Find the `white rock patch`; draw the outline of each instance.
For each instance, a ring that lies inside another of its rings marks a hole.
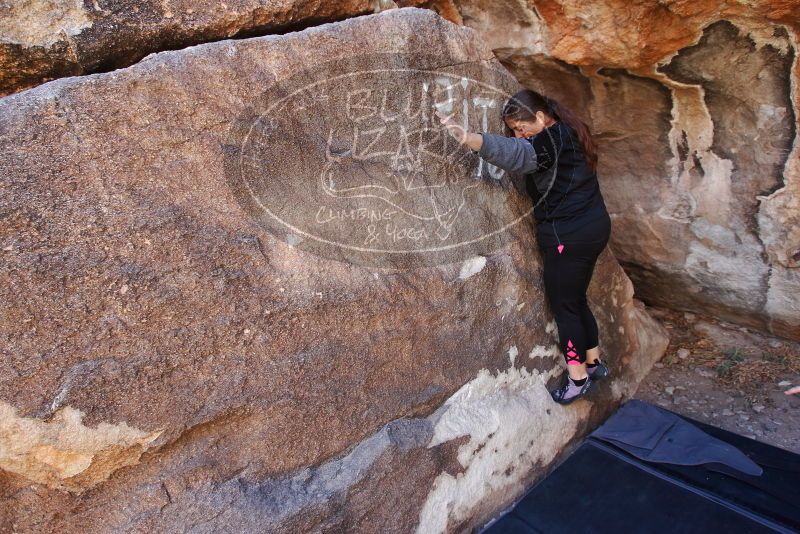
[[[486,266],[486,257],[482,256],[475,256],[465,261],[462,265],[459,275],[459,279],[464,280],[481,271]]]
[[[437,477],[421,511],[417,534],[445,533],[449,523],[468,518],[478,503],[486,499],[494,499],[500,503],[509,489],[518,487],[536,465],[550,463],[574,435],[581,420],[588,416],[590,404],[582,400],[565,407],[553,402],[545,385],[550,376],[562,372],[558,367],[546,373],[511,367],[495,376],[485,369],[481,370],[475,378],[461,388],[442,405],[428,448],[462,436],[470,436],[470,441],[459,448],[458,460],[466,470],[456,476],[444,471]]]
[[[518,354],[518,350],[515,344],[513,346],[509,348],[508,353],[510,360],[511,366],[513,366],[515,359]]]
[[[529,358],[556,358],[562,355],[559,346],[554,344],[547,347],[539,345],[533,347],[529,354]]]

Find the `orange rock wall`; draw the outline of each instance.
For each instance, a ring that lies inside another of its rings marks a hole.
[[[800,113],[798,42],[800,7],[797,2],[677,2],[609,1],[487,2],[463,0],[456,2],[466,24],[481,33],[504,64],[524,83],[572,106],[591,126],[600,147],[600,182],[614,221],[611,247],[634,281],[639,296],[652,303],[705,313],[795,339],[800,338],[800,172],[800,154],[796,135]]]

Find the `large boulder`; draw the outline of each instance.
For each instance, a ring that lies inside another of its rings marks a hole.
[[[134,66],[112,72],[57,80],[0,100],[0,438],[0,528],[5,532],[314,532],[451,532],[478,526],[507,505],[632,392],[667,345],[665,330],[647,315],[609,249],[602,254],[590,287],[590,301],[600,324],[602,350],[614,374],[591,398],[563,407],[552,402],[546,389],[563,370],[554,323],[546,305],[528,200],[516,181],[449,141],[429,110],[452,109],[472,127],[499,131],[498,105],[518,85],[474,31],[448,22],[428,9],[402,8],[278,36],[223,41],[151,55]]]
[[[600,146],[599,179],[613,219],[612,250],[634,282],[638,296],[649,303],[703,313],[800,340],[800,150],[797,140],[800,70],[798,47],[800,12],[795,2],[772,0],[752,2],[624,2],[605,0],[587,5],[576,0],[560,0],[530,8],[480,0],[456,0],[465,23],[481,33],[506,67],[524,84],[554,96],[572,106],[592,127]]]
[[[106,71],[130,65],[152,52],[179,48],[220,39],[290,32],[314,25],[374,12],[394,3],[389,0],[338,0],[334,2],[311,2],[300,0],[238,0],[223,2],[208,0],[173,0],[168,2],[152,0],[108,0],[90,2],[61,0],[30,0],[0,3],[0,96],[22,90],[56,78]],[[457,11],[449,0],[399,0],[401,5],[430,7],[454,22],[460,22]]]

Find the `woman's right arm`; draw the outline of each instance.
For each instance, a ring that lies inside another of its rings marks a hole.
[[[508,137],[492,133],[485,132],[478,134],[469,134],[480,136],[482,139],[477,150],[473,149],[486,161],[508,172],[515,174],[523,174],[537,170],[538,166],[537,155],[532,143],[528,139],[522,138]]]
[[[452,114],[448,115],[436,110],[435,113],[446,128],[449,134],[455,138],[460,144],[465,145],[471,150],[478,153],[482,158],[495,166],[514,174],[523,174],[534,171],[539,168],[537,155],[530,138],[525,139],[505,137],[504,135],[490,133],[486,132],[478,133],[467,132],[465,128],[453,120]]]

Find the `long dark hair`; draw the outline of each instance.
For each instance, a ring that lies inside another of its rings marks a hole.
[[[505,123],[505,118],[511,118],[517,120],[536,120],[535,112],[540,111],[555,119],[562,121],[575,130],[582,145],[587,163],[592,173],[596,172],[598,158],[594,141],[587,125],[570,110],[556,100],[541,94],[531,89],[526,88],[519,91],[512,96],[503,107],[501,116],[503,120],[506,136],[513,136],[513,132]]]

